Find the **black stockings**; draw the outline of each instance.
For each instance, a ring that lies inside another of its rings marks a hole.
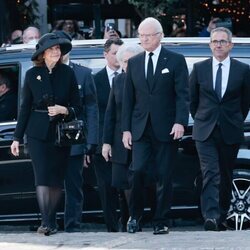
[[[127,223],[129,215],[129,208],[128,206],[129,202],[130,190],[118,190],[119,204],[121,217],[120,218],[120,223],[125,226]]]
[[[42,226],[49,227],[53,229],[56,228],[56,213],[57,207],[61,197],[62,191],[62,189],[58,187],[38,186],[36,188],[37,198],[42,218]]]

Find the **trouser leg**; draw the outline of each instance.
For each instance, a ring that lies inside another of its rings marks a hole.
[[[83,177],[82,173],[83,169],[83,156],[79,155],[75,156],[71,156],[69,162],[69,166],[68,166],[65,178],[65,207],[64,226],[65,230],[78,229],[80,229],[81,219],[82,219],[83,197],[83,189],[82,191],[83,183]]]
[[[111,186],[112,174],[112,165],[110,162],[106,162],[102,156],[100,155],[96,155],[93,157],[93,161],[96,175],[99,193],[103,211],[104,215],[105,224],[106,224],[108,232],[114,232],[118,231],[118,222],[116,208],[117,210],[117,192],[115,188]]]

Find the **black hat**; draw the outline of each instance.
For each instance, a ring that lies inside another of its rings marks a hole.
[[[70,41],[72,41],[72,39],[71,35],[66,32],[62,30],[57,30],[52,33],[56,34],[58,37],[68,39]]]
[[[32,61],[36,60],[38,55],[42,53],[47,49],[56,45],[60,45],[60,47],[62,55],[64,55],[68,53],[72,48],[71,42],[68,39],[62,38],[57,35],[53,33],[47,33],[41,37],[36,45],[36,50],[33,54],[31,58]]]

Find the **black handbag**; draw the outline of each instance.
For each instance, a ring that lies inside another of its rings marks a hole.
[[[77,144],[81,144],[85,142],[86,138],[84,130],[84,121],[82,120],[78,120],[75,114],[75,119],[71,121],[67,122],[63,120],[57,123],[56,128],[56,137],[55,144],[58,146],[69,146]],[[74,109],[72,109],[74,111],[74,115],[75,113]]]

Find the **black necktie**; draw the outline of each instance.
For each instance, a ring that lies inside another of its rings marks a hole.
[[[153,74],[154,76],[153,69],[153,65],[152,56],[154,55],[151,51],[149,54],[149,58],[147,68],[147,80],[149,84],[150,88],[152,88],[153,82]]]
[[[116,70],[113,74],[114,76],[113,77],[117,76],[119,74]]]
[[[222,67],[221,69],[222,63],[219,63],[219,66],[216,74],[215,87],[215,91],[219,99],[221,100],[222,94],[221,96],[222,90]]]

